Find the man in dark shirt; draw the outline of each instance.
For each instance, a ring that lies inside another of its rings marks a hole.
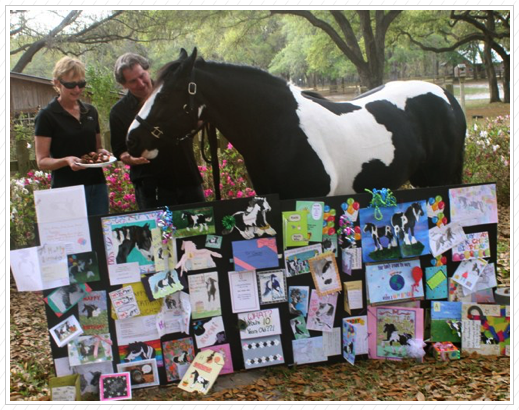
[[[126,53],[118,58],[115,64],[114,73],[116,81],[128,90],[127,94],[112,107],[110,114],[111,143],[113,154],[124,163],[130,166],[130,178],[135,188],[136,199],[139,209],[145,209],[171,205],[199,202],[203,202],[205,198],[202,186],[202,180],[194,156],[192,139],[186,139],[169,151],[161,150],[157,158],[150,161],[142,157],[133,157],[127,152],[126,139],[127,132],[145,99],[151,94],[153,87],[152,81],[149,75],[149,62],[142,56],[131,53]]]

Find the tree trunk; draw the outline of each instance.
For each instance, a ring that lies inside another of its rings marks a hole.
[[[503,59],[503,80],[502,78],[503,85],[504,97],[503,101],[506,103],[510,103],[510,60],[509,56],[506,56],[508,57]]]
[[[490,103],[497,102],[501,102],[499,96],[499,92],[496,74],[492,59],[491,49],[487,42],[485,42],[484,49],[484,53],[485,67],[488,79],[490,95]]]
[[[45,47],[46,40],[41,40],[32,44],[22,56],[11,71],[18,73],[22,73],[26,66],[31,62],[33,58],[41,49]]]

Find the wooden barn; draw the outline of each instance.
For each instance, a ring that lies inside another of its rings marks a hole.
[[[53,87],[50,79],[12,72],[10,74],[10,114],[15,117],[21,113],[35,114],[42,107],[46,106],[57,94]]]

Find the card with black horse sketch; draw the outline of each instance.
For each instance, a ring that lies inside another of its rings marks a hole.
[[[91,335],[109,333],[107,302],[107,298],[106,291],[92,291],[87,295],[78,303],[79,321],[84,331],[84,335]]]
[[[221,354],[210,350],[206,350],[198,353],[186,372],[178,386],[179,388],[188,392],[199,392],[203,394],[207,394],[213,385],[224,365],[224,359]]]

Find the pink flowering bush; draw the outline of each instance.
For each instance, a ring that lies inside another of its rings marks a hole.
[[[227,148],[222,150],[219,163],[220,169],[220,190],[222,199],[229,199],[256,196],[255,192],[251,187],[252,185],[248,178],[247,171],[242,157],[232,145],[228,143]],[[205,195],[207,201],[211,201],[215,200],[214,185],[211,164],[199,165],[199,170],[202,176]]]
[[[10,179],[10,243],[11,249],[34,246],[35,242],[35,234],[36,214],[34,202],[34,190],[49,189],[51,181],[51,174],[40,171],[29,171],[25,177],[15,177]]]
[[[494,118],[488,118],[474,122],[473,126],[469,126],[465,144],[465,157],[464,164],[463,183],[471,183],[496,182],[497,195],[499,203],[506,204],[510,204],[510,118],[508,115]]]
[[[107,182],[109,194],[109,213],[130,212],[138,209],[135,197],[134,187],[130,180],[129,171],[130,167],[127,165],[120,166],[112,165],[104,168],[105,177]]]

